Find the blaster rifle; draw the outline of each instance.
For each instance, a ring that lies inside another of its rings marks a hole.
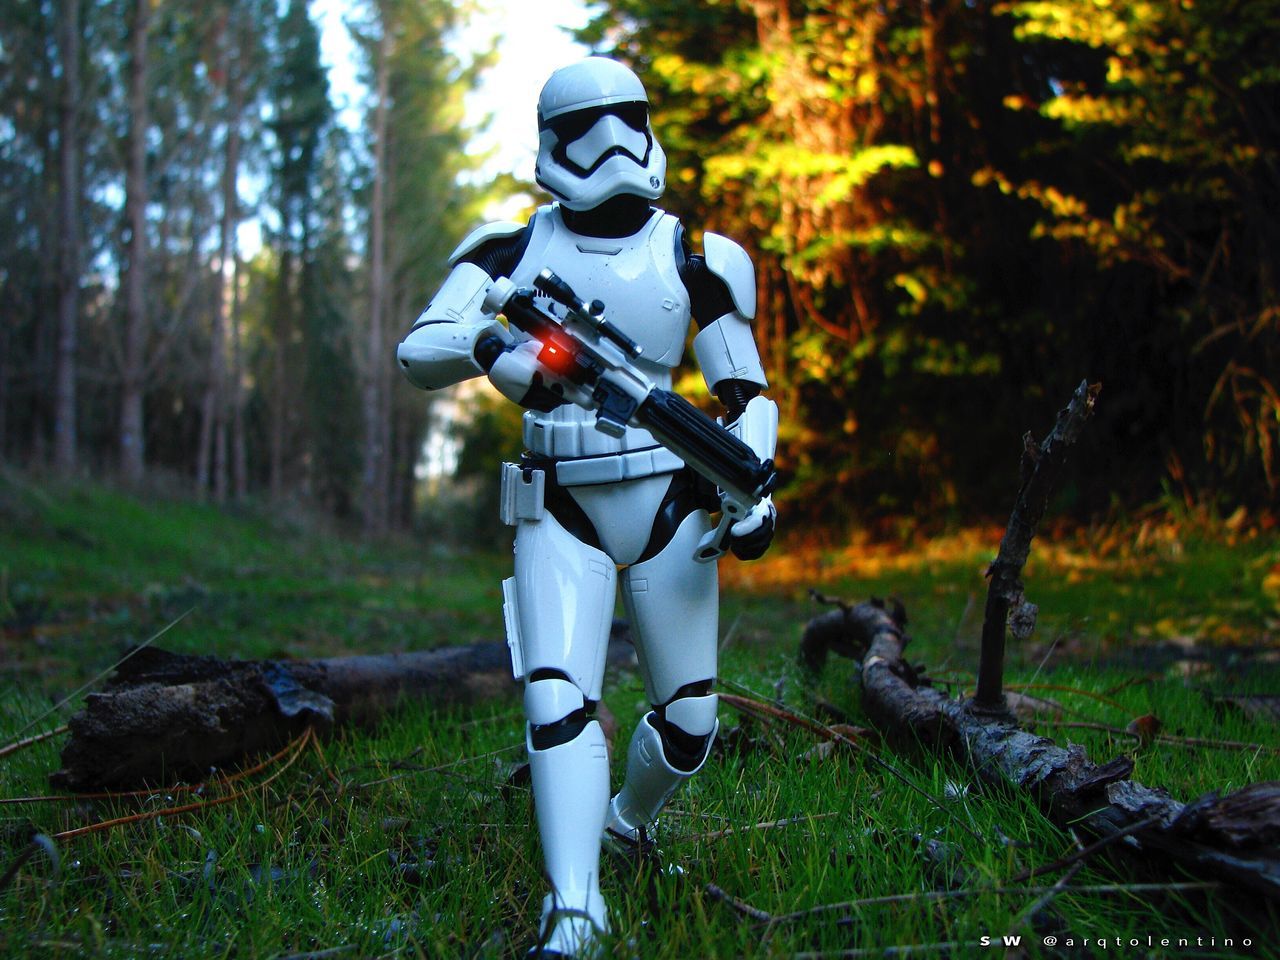
[[[659,388],[631,362],[641,356],[641,347],[605,318],[605,305],[598,300],[586,303],[554,272],[544,269],[534,282],[534,287],[567,309],[562,321],[534,305],[535,289],[517,286],[505,277],[497,280],[485,300],[486,308],[506,316],[509,323],[543,345],[537,359],[554,377],[552,388],[564,394],[564,398],[596,413],[596,428],[609,435],[620,438],[629,424],[649,431],[656,440],[721,490],[722,514],[719,525],[700,540],[694,559],[707,563],[726,553],[732,526],[773,491],[777,480],[773,459],[763,460],[740,438],[674,392]]]

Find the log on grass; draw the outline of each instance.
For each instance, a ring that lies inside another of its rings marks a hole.
[[[1095,765],[1078,745],[1058,746],[1054,741],[1020,729],[1008,709],[1002,681],[1006,629],[1024,641],[1034,628],[1035,606],[1025,600],[1021,576],[1034,536],[1067,453],[1092,411],[1099,389],[1082,382],[1040,446],[1026,436],[1018,495],[996,559],[991,566],[976,693],[970,701],[950,698],[930,686],[925,675],[906,661],[905,611],[899,604],[891,611],[878,601],[833,610],[811,621],[802,638],[800,659],[812,672],[820,671],[830,652],[861,659],[862,708],[892,746],[955,755],[986,784],[1029,791],[1050,820],[1062,827],[1070,826],[1102,841],[1123,838],[1125,850],[1181,866],[1195,876],[1210,876],[1260,892],[1280,903],[1280,783],[1258,783],[1223,797],[1213,792],[1189,804],[1180,803],[1163,790],[1150,788],[1130,779],[1134,762],[1125,756]]]
[[[340,725],[372,723],[406,700],[420,701],[432,708],[463,707],[513,697],[519,688],[513,680],[507,644],[490,642],[420,652],[306,660],[224,660],[216,657],[179,655],[154,648],[139,650],[120,665],[103,692],[88,695],[84,707],[69,720],[70,739],[61,755],[62,768],[49,777],[57,788],[87,791],[204,780],[212,769],[235,766],[245,758],[277,749],[310,727],[324,733]],[[615,622],[610,643],[610,662],[630,658],[626,624]]]
[[[1164,792],[1130,779],[1134,762],[1123,756],[1095,765],[1078,745],[1058,746],[1054,741],[1020,729],[1009,716],[976,707],[973,701],[950,698],[932,687],[903,657],[908,642],[903,611],[874,601],[823,614],[808,625],[801,654],[810,666],[819,668],[829,650],[848,655],[863,651],[860,674],[863,708],[891,745],[901,750],[951,754],[975,772],[984,785],[1028,791],[1051,821],[1099,839],[1127,835],[1116,847],[1146,859],[1180,867],[1195,877],[1208,877],[1232,883],[1280,903],[1280,782],[1257,783],[1222,797],[1214,792],[1185,805]]]

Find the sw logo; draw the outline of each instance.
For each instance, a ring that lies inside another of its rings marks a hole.
[[[1011,947],[1019,946],[1022,938],[1022,935],[1004,935],[998,938],[985,935],[981,937],[979,942],[982,947],[986,947],[994,945],[1000,946]]]

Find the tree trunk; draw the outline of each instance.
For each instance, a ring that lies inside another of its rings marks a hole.
[[[278,502],[284,495],[285,450],[289,395],[286,382],[286,352],[292,329],[293,298],[292,294],[293,248],[291,241],[291,223],[286,206],[282,218],[282,235],[285,239],[276,284],[276,304],[274,312],[274,340],[272,350],[272,382],[270,394],[269,465],[269,486],[271,499]]]
[[[385,178],[387,167],[387,147],[391,28],[384,10],[381,37],[378,51],[374,124],[374,172],[370,232],[370,310],[363,403],[364,425],[364,449],[362,482],[364,531],[374,536],[385,532],[387,515],[386,435],[388,411],[386,402],[387,384],[386,365],[383,361],[384,318],[383,314],[389,280],[385,262],[386,228],[385,203]]]
[[[146,212],[148,193],[146,162],[146,137],[149,124],[147,68],[151,0],[136,0],[131,28],[129,80],[130,129],[128,139],[128,162],[126,176],[126,219],[129,229],[127,249],[127,271],[124,279],[125,310],[119,443],[121,475],[125,483],[136,484],[142,480],[145,460],[144,390],[145,386],[145,351],[148,322],[145,297],[147,263]]]
[[[220,66],[225,81],[224,100],[225,112],[223,125],[225,138],[219,252],[219,275],[214,294],[213,323],[207,382],[202,405],[202,423],[197,463],[197,490],[202,497],[211,490],[218,502],[226,502],[228,489],[227,439],[228,418],[227,359],[230,352],[232,295],[228,289],[235,279],[236,233],[239,221],[237,182],[241,141],[240,121],[244,106],[244,93],[240,74],[242,66],[241,32],[234,7],[227,15],[221,37]]]
[[[246,396],[244,386],[244,365],[241,320],[240,262],[237,256],[233,264],[231,324],[231,400],[232,408],[231,431],[233,498],[237,501],[243,501],[248,495],[247,443],[245,433],[245,416]]]
[[[80,153],[78,143],[80,88],[80,21],[79,0],[61,0],[58,45],[63,71],[59,128],[59,243],[58,324],[54,413],[54,457],[57,470],[64,475],[75,471],[77,459],[76,352],[80,294]]]

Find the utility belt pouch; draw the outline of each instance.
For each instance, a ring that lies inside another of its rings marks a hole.
[[[516,596],[516,582],[514,577],[503,580],[503,611],[505,631],[511,659],[514,678],[518,681],[524,677],[524,671],[519,614]]]
[[[542,470],[525,467],[512,463],[502,463],[500,498],[500,518],[505,525],[514,526],[520,520],[541,520],[544,511],[545,475]]]

